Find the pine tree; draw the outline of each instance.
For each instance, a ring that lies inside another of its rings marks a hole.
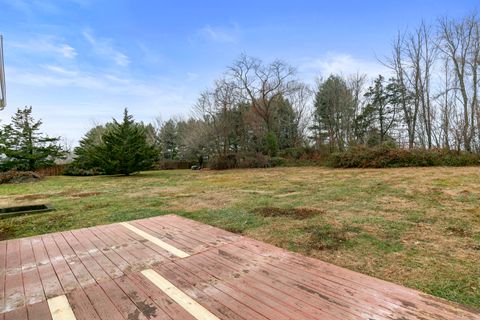
[[[50,137],[40,132],[41,120],[35,121],[32,115],[32,106],[19,109],[12,118],[11,124],[4,126],[1,134],[0,153],[1,155],[0,166],[2,170],[15,169],[32,171],[38,168],[53,165],[56,160],[65,157],[66,152],[59,144],[60,137]]]
[[[388,140],[390,132],[394,127],[397,121],[397,110],[395,104],[391,104],[391,95],[389,91],[389,87],[386,87],[384,83],[385,81],[383,76],[379,75],[374,81],[373,86],[369,87],[365,95],[369,100],[364,112],[369,117],[374,129],[372,132],[378,131],[379,139],[379,143],[382,144]]]
[[[125,108],[123,122],[118,122],[114,119],[112,124],[102,136],[103,143],[95,147],[94,152],[95,161],[106,174],[120,174],[129,175],[138,171],[150,169],[157,158],[158,153],[153,145],[147,143],[147,137],[144,126],[134,121],[132,116],[128,114],[128,110]]]
[[[79,145],[74,150],[75,158],[71,165],[71,168],[86,170],[95,169],[99,168],[99,164],[96,155],[98,147],[103,144],[102,136],[108,128],[108,126],[98,125],[88,131],[83,138],[79,141]]]

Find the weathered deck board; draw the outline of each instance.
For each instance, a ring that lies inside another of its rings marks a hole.
[[[31,244],[30,239],[26,238],[24,239],[20,239],[20,252],[25,295],[26,299],[25,304],[33,304],[45,300],[45,295],[42,286],[39,274],[35,262],[35,260]]]
[[[269,320],[310,319],[338,320],[345,319],[480,319],[480,312],[407,288],[283,250],[279,248],[173,215],[133,221],[129,225],[113,224],[0,242],[0,320],[13,319],[52,319],[46,299],[64,295],[77,319],[138,319],[195,320],[195,310],[182,303],[194,303],[216,319],[248,320],[253,319]],[[151,268],[170,286],[175,286],[173,292],[182,292],[184,302],[169,295],[167,287],[158,286],[140,272]],[[174,255],[179,251],[187,254]]]

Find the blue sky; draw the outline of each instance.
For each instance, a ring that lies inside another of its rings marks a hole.
[[[32,105],[36,116],[44,121],[44,130],[50,134],[63,136],[72,142],[76,141],[95,123],[101,123],[120,116],[124,107],[128,107],[138,120],[152,121],[158,116],[167,119],[173,116],[187,116],[200,91],[208,87],[240,53],[244,53],[268,61],[279,58],[297,67],[301,78],[307,82],[312,82],[316,76],[326,76],[330,73],[353,73],[359,71],[373,76],[384,70],[376,60],[389,54],[391,40],[398,31],[414,27],[423,19],[429,23],[444,15],[459,17],[478,7],[477,1],[458,0],[454,1],[427,0],[409,1],[281,1],[215,1],[209,0],[197,1],[51,0],[0,0],[0,32],[4,37],[8,106],[0,115],[3,124],[20,106]]]

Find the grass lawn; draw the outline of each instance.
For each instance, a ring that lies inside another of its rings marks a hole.
[[[40,182],[14,185],[0,185],[0,206],[40,203],[51,203],[57,210],[48,213],[0,220],[0,238],[6,239],[159,215],[169,213],[174,213],[213,225],[373,276],[391,281],[460,303],[480,308],[480,168],[421,168],[342,170],[304,167],[221,171],[193,171],[187,170],[146,172],[132,177],[49,177]]]

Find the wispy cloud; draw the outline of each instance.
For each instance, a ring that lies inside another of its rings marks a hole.
[[[8,42],[9,46],[15,49],[19,49],[23,51],[23,53],[29,53],[53,55],[57,57],[71,59],[75,58],[77,55],[77,51],[73,47],[61,40],[56,38],[55,36],[46,35],[37,36],[35,39],[30,39],[26,41],[18,42],[20,41]]]
[[[9,78],[9,82],[21,85],[39,88],[78,89],[87,89],[105,93],[106,94],[123,94],[127,93],[131,96],[146,97],[156,97],[157,95],[166,94],[167,91],[174,89],[174,87],[162,82],[158,79],[152,79],[148,80],[135,78],[127,73],[123,74],[114,74],[104,70],[91,72],[83,70],[77,67],[67,68],[60,65],[48,64],[44,64],[35,69],[8,66],[7,71]]]
[[[11,107],[4,110],[2,116],[10,117],[18,106],[33,104],[36,116],[46,120],[44,128],[49,134],[65,136],[76,141],[88,130],[92,123],[102,123],[110,120],[112,116],[119,116],[123,107],[128,107],[139,121],[151,121],[160,114],[169,116],[176,113],[186,114],[196,98],[190,87],[159,78],[139,78],[134,76],[127,71],[119,74],[116,70],[85,70],[76,66],[69,67],[53,64],[43,64],[35,68],[7,66],[8,81],[16,91],[12,93],[15,99],[11,99]],[[48,92],[55,92],[55,99],[51,99]]]
[[[58,75],[67,76],[76,76],[78,73],[76,71],[68,70],[60,66],[55,65],[51,65],[47,64],[48,65],[41,65],[42,68],[50,72],[52,72]]]
[[[0,0],[0,4],[11,7],[17,11],[27,15],[31,15],[40,12],[50,14],[57,14],[61,13],[61,9],[56,2],[49,0]]]
[[[117,65],[122,66],[127,66],[130,64],[130,60],[128,56],[120,51],[114,48],[112,39],[102,38],[97,38],[94,36],[92,31],[88,29],[82,32],[83,36],[92,47],[94,49],[95,53],[105,58],[112,59]]]
[[[223,27],[217,26],[217,27],[206,25],[198,30],[197,32],[199,36],[209,41],[221,43],[234,43],[238,42],[241,33],[238,24],[234,24],[228,27]]]
[[[365,60],[359,59],[349,54],[342,53],[338,54],[333,53],[329,53],[320,57],[304,59],[300,64],[299,71],[309,77],[316,77],[320,76],[327,77],[332,74],[348,75],[357,73],[364,74],[371,78],[378,76],[380,74],[385,74],[390,71],[380,63],[374,60]]]

